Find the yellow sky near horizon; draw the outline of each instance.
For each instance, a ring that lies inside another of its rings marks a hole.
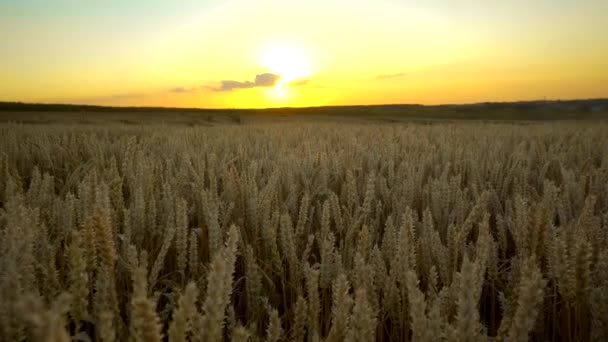
[[[172,2],[168,1],[108,1],[92,3],[64,0],[50,2],[31,0],[18,1],[0,0],[0,101],[51,102],[115,105],[234,108],[398,103],[420,103],[427,104],[540,99],[563,99],[608,97],[608,2],[594,1],[539,0],[531,4],[527,1],[431,0],[423,2],[388,0],[337,1],[221,0]]]

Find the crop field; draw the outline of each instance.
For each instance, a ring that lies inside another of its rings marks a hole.
[[[240,120],[231,115],[207,124],[147,124],[117,120],[110,122],[1,122],[0,129],[0,341],[399,341],[608,341],[608,123],[599,121],[525,123],[462,121],[423,123],[350,120]]]

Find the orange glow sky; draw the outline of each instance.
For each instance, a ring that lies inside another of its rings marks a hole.
[[[229,108],[401,103],[421,103],[425,104],[542,99],[608,98],[608,0],[568,1],[564,0],[512,1],[484,0],[434,0],[422,1],[392,0],[280,1],[276,0],[138,1],[0,0],[0,101],[48,102],[120,105]]]

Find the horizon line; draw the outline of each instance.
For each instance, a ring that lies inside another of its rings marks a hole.
[[[182,107],[160,106],[138,106],[134,105],[120,106],[90,104],[76,103],[46,102],[0,101],[0,111],[5,110],[4,105],[52,107],[54,106],[95,108],[100,109],[136,109],[140,110],[144,109],[179,110],[215,111],[228,110],[230,111],[241,110],[255,111],[264,110],[294,109],[337,108],[362,107],[387,107],[410,106],[435,107],[454,106],[469,106],[499,104],[522,104],[545,103],[572,102],[601,101],[608,101],[608,97],[600,97],[598,98],[544,99],[528,100],[496,101],[465,102],[461,103],[426,104],[416,103],[395,103],[373,104],[324,105],[314,106],[293,106],[271,107],[263,107],[259,108],[253,107],[227,107],[223,108],[215,107]]]

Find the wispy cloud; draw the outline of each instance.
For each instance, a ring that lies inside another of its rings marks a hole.
[[[375,79],[382,80],[386,79],[390,79],[399,78],[407,76],[407,74],[403,72],[399,72],[401,73],[385,74],[384,74],[373,77]]]
[[[177,86],[167,87],[140,93],[120,93],[96,96],[94,97],[70,98],[60,98],[52,99],[51,102],[62,103],[90,104],[111,105],[136,105],[144,100],[156,99],[160,97],[165,98],[172,95],[180,96],[181,95],[195,94],[203,92],[228,92],[243,89],[262,87],[274,87],[280,80],[282,76],[271,73],[263,73],[255,76],[252,81],[223,80],[218,82],[208,82],[206,84],[195,86]],[[312,80],[307,78],[303,78],[289,81],[286,85],[294,87],[297,86],[306,86],[312,88],[332,88],[334,87],[317,84],[311,85]]]
[[[201,87],[190,87],[178,86],[168,89],[169,94],[170,93],[176,93],[180,94],[191,93],[195,93],[201,90],[203,88]]]
[[[297,80],[293,80],[288,83],[291,86],[301,86],[309,84],[312,81],[309,79],[295,79]]]

